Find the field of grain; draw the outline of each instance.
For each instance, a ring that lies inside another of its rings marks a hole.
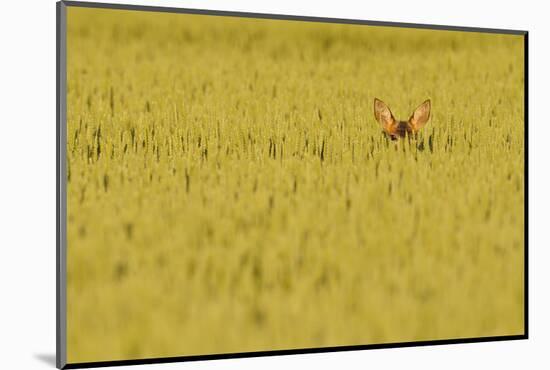
[[[523,38],[519,36],[365,26],[77,8],[68,8],[68,121],[67,126],[68,246],[68,362],[80,362],[506,335],[523,334],[524,260],[524,81]],[[388,103],[397,117],[407,119],[416,106],[429,97],[432,101],[432,117],[417,140],[388,141],[372,115],[375,96]]]

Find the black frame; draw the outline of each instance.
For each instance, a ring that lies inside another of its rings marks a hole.
[[[529,308],[528,291],[528,201],[528,107],[528,38],[529,32],[524,30],[500,29],[392,22],[273,14],[166,7],[74,1],[61,0],[56,3],[56,44],[57,48],[56,75],[56,127],[57,131],[56,154],[56,367],[60,369],[68,369],[150,364],[237,358],[348,351],[373,349],[394,348],[504,341],[528,339]],[[77,7],[191,14],[267,19],[364,25],[407,28],[518,35],[524,37],[524,334],[516,335],[497,336],[373,344],[312,348],[215,354],[106,361],[75,363],[66,363],[66,250],[67,246],[66,233],[66,50],[66,7]]]

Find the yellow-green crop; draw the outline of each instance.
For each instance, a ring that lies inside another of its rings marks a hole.
[[[77,8],[68,7],[68,117],[67,128],[68,212],[68,362],[80,362],[427,340],[522,334],[524,313],[524,69],[522,36],[273,20]],[[373,97],[386,101],[397,117],[405,119],[425,98],[432,100],[432,117],[417,140],[388,141],[373,115]]]

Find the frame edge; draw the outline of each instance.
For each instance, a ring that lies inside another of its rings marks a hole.
[[[523,265],[524,273],[523,281],[524,285],[523,300],[524,298],[523,307],[524,311],[523,328],[525,334],[525,338],[529,339],[529,32],[525,32],[523,36],[523,46],[524,60],[523,71],[524,75],[523,79],[524,107],[523,118],[524,132],[523,136],[524,144],[523,151],[524,163],[524,183],[523,187],[524,199],[523,211],[524,229],[523,233],[524,237]]]
[[[449,25],[413,23],[394,21],[387,21],[365,20],[346,18],[335,18],[316,16],[306,16],[283,14],[260,13],[209,9],[184,8],[148,5],[139,5],[111,3],[87,2],[75,0],[61,0],[67,6],[76,7],[139,11],[160,12],[192,14],[216,16],[224,16],[262,19],[283,20],[328,23],[349,24],[374,26],[408,28],[451,31],[490,33],[514,35],[524,35],[529,31],[525,30],[503,29],[486,28],[471,26],[457,26]]]
[[[66,331],[67,325],[66,309],[67,305],[66,292],[66,210],[66,128],[66,62],[67,58],[66,41],[67,14],[66,5],[63,1],[57,1],[56,6],[56,208],[56,325],[56,368],[61,369],[67,365]]]

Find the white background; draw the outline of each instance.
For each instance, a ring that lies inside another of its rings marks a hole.
[[[55,0],[12,0],[3,2],[0,13],[0,72],[0,344],[0,368],[13,369],[53,368],[55,349],[55,67]],[[550,188],[549,164],[550,104],[549,12],[544,1],[486,1],[456,0],[452,2],[438,1],[361,1],[341,0],[324,3],[312,0],[272,0],[260,2],[251,0],[201,1],[150,1],[126,0],[137,4],[374,20],[497,28],[525,29],[530,31],[529,69],[530,73],[529,167],[530,291],[530,340],[520,341],[377,350],[194,362],[130,367],[134,369],[268,369],[313,367],[318,368],[394,368],[445,369],[480,368],[519,369],[550,368],[549,304],[548,287],[550,257],[549,226],[547,222]]]

